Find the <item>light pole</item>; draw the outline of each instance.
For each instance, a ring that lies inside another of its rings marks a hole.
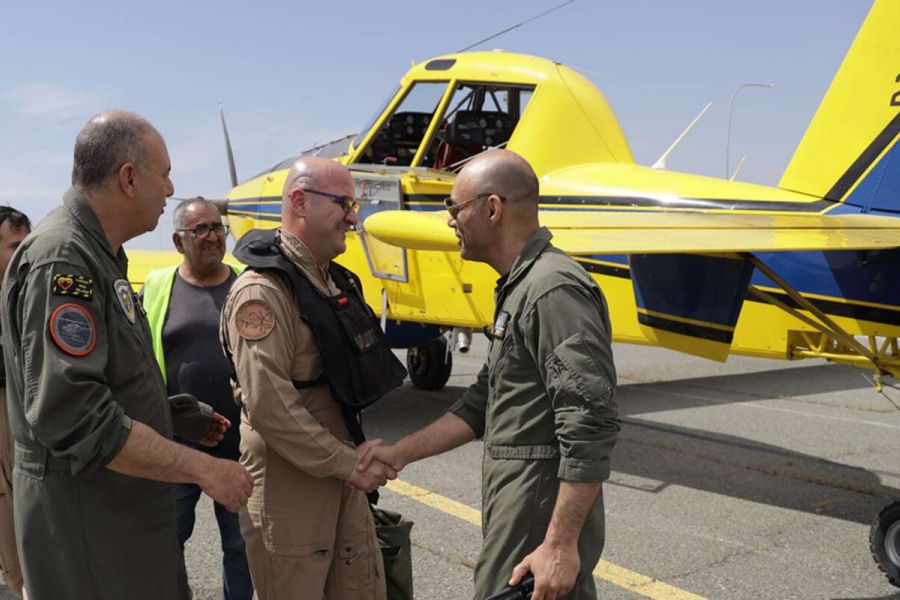
[[[748,87],[775,88],[774,84],[766,83],[743,83],[735,89],[731,96],[728,114],[726,138],[726,166],[725,177],[726,179],[730,177],[730,144],[733,107],[735,99],[741,89]]]

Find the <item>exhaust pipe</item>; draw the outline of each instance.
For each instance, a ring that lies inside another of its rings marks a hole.
[[[468,352],[470,348],[472,339],[472,330],[465,328],[453,328],[451,335],[451,338],[453,342],[454,350],[464,354]]]

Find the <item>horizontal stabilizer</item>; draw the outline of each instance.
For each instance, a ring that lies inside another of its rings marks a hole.
[[[780,251],[887,249],[900,247],[900,219],[867,215],[732,214],[645,212],[542,211],[541,223],[554,233],[554,245],[572,255],[612,254],[709,253]],[[453,251],[459,249],[454,232],[448,227],[446,212],[382,211],[365,219],[364,230],[382,242],[401,247],[422,250]]]

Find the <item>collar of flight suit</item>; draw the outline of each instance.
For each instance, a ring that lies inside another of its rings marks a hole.
[[[96,215],[89,203],[88,198],[82,193],[73,187],[65,193],[63,203],[66,208],[78,222],[82,229],[97,241],[103,249],[120,267],[123,273],[127,274],[127,257],[122,246],[117,253],[113,253],[110,244]]]
[[[553,234],[545,227],[539,227],[526,243],[507,275],[497,280],[497,286],[495,292],[496,305],[499,307],[502,303],[502,299],[506,291],[510,289],[528,272],[535,261],[550,243]]]
[[[283,229],[279,229],[277,238],[286,257],[300,269],[307,278],[321,293],[327,296],[333,296],[339,292],[326,268],[319,267],[315,261],[311,252],[300,238]]]

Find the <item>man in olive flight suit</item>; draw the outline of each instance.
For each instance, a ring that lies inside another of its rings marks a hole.
[[[399,470],[411,462],[452,449],[476,437],[484,437],[483,486],[483,549],[475,569],[475,598],[481,599],[532,572],[535,577],[534,600],[596,598],[592,572],[601,555],[604,541],[604,515],[601,482],[610,476],[609,458],[619,431],[618,413],[613,397],[616,378],[610,345],[610,325],[605,301],[599,287],[577,263],[550,244],[551,234],[538,223],[538,181],[528,162],[513,152],[497,149],[478,156],[462,170],[447,201],[450,217],[448,224],[456,230],[462,258],[489,263],[500,275],[495,293],[496,309],[488,357],[474,384],[448,412],[432,424],[400,440],[396,445],[372,447],[359,465],[363,469],[372,456]]]
[[[171,441],[174,433],[212,445],[219,441],[229,422],[188,396],[169,399],[153,355],[148,323],[127,279],[127,260],[122,243],[155,228],[173,188],[168,154],[162,137],[146,120],[132,113],[113,111],[94,116],[81,131],[75,143],[73,188],[65,195],[63,205],[50,214],[22,244],[9,265],[3,285],[2,327],[4,332],[10,426],[15,440],[14,496],[16,533],[27,591],[31,600],[172,599],[189,597],[176,538],[174,496],[170,482],[197,482],[209,495],[235,512],[247,500],[253,484],[245,469],[233,461],[218,459]]]

